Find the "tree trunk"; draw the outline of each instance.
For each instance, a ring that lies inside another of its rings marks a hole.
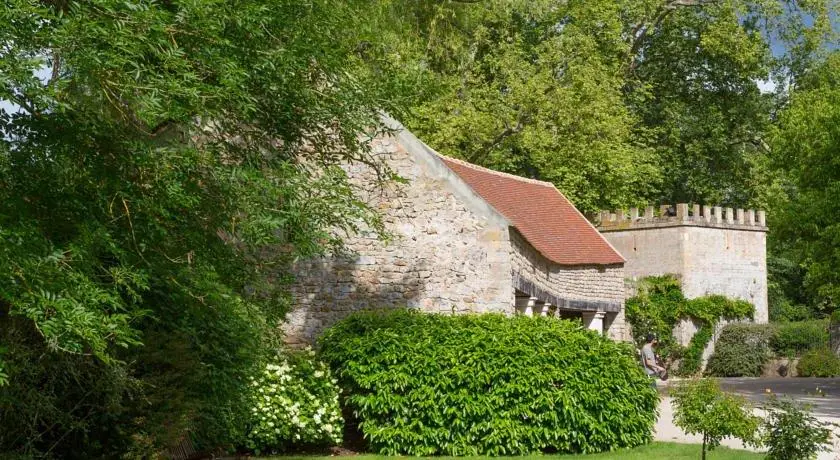
[[[706,445],[707,441],[705,433],[703,436],[702,451],[702,457],[701,455],[702,460],[706,460]]]

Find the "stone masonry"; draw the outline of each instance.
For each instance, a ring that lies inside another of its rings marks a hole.
[[[384,137],[373,140],[373,152],[395,173],[405,179],[405,183],[378,184],[374,169],[364,164],[347,165],[345,169],[358,191],[357,196],[382,213],[387,236],[384,240],[367,227],[344,238],[348,253],[299,262],[295,268],[296,280],[292,287],[294,306],[284,327],[288,343],[310,343],[327,327],[352,312],[365,309],[407,307],[427,312],[448,314],[493,312],[515,314],[517,301],[524,296],[543,305],[553,303],[554,309],[563,308],[584,318],[605,318],[605,329],[615,338],[624,338],[623,307],[623,269],[622,265],[569,267],[557,266],[543,257],[517,231],[508,219],[491,206],[442,161],[441,157],[392,120],[388,120],[400,133],[394,137]],[[517,282],[535,291],[525,293]]]
[[[447,177],[454,174],[426,159],[414,157],[393,139],[377,139],[372,149],[395,173],[408,180],[408,185],[390,184],[381,190],[374,183],[374,172],[370,167],[358,164],[348,167],[348,173],[363,190],[360,197],[382,213],[389,239],[383,242],[375,232],[365,230],[344,240],[350,255],[324,258],[302,262],[295,269],[297,280],[292,290],[297,306],[288,316],[286,334],[294,341],[311,341],[325,328],[352,312],[372,308],[409,307],[436,313],[495,312],[509,313],[513,311],[514,293],[510,281],[510,243],[505,221],[489,209],[482,209],[481,202],[466,189],[453,187]]]
[[[625,271],[627,276],[638,278],[655,275],[671,274],[679,276],[685,297],[694,298],[709,294],[718,294],[750,301],[756,308],[755,322],[764,323],[768,321],[766,253],[766,227],[764,211],[746,210],[695,205],[691,208],[686,204],[677,204],[675,215],[654,216],[654,207],[648,207],[644,215],[640,216],[638,210],[631,209],[629,215],[623,211],[601,213],[600,230],[607,239],[627,260]],[[660,214],[667,214],[668,206],[663,206]]]
[[[648,276],[672,274],[679,278],[686,298],[694,298],[710,294],[718,294],[750,301],[755,307],[755,322],[766,323],[768,318],[766,251],[766,219],[764,211],[747,210],[684,204],[677,204],[674,210],[667,205],[660,207],[658,214],[653,207],[647,207],[643,216],[637,209],[601,212],[599,229],[607,239],[627,260],[625,271],[628,277],[637,279]],[[679,340],[686,343],[698,327],[689,321],[685,321],[674,331]],[[713,350],[714,339],[703,355],[706,359]],[[722,326],[714,333],[715,341]]]
[[[541,296],[554,301],[553,305],[568,311],[602,310],[605,314],[606,329],[609,336],[617,340],[630,340],[629,335],[625,329],[623,306],[624,296],[624,265],[559,266],[550,262],[531,246],[517,231],[513,230],[511,234],[514,284],[520,292],[532,291],[553,293]],[[600,304],[587,308],[592,301]],[[579,299],[564,303],[562,299]]]

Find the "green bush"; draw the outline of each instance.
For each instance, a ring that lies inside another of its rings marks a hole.
[[[338,389],[329,369],[324,363],[314,359],[314,354],[311,350],[304,353],[286,352],[277,356],[272,363],[267,364],[261,375],[252,379],[251,410],[251,425],[248,435],[248,447],[259,453],[267,451],[281,451],[290,446],[299,445],[335,445],[341,442],[343,424],[338,399]]]
[[[787,301],[771,303],[769,310],[770,321],[795,322],[809,320],[813,319],[813,313],[811,308],[806,305],[797,304],[793,304]]]
[[[682,429],[688,434],[698,434],[702,436],[702,458],[706,459],[706,451],[718,447],[721,440],[727,437],[735,437],[750,445],[757,446],[759,442],[757,432],[761,418],[752,415],[751,407],[745,398],[722,392],[717,381],[710,379],[696,379],[682,382],[673,390],[674,424]]]
[[[373,451],[391,455],[520,455],[544,451],[569,452],[597,452],[649,443],[658,399],[631,346],[609,340],[575,323],[548,318],[510,317],[499,315],[436,315],[400,310],[388,313],[358,313],[330,328],[321,339],[322,357],[331,364],[346,396],[345,402],[358,418],[360,428]]]
[[[770,325],[748,324],[735,323],[724,327],[716,344],[714,354],[710,357],[706,371],[710,376],[725,377],[760,376],[764,364],[771,356],[768,342],[773,333],[773,329]]]
[[[773,398],[768,402],[767,415],[764,424],[765,437],[764,442],[768,449],[767,456],[768,460],[780,460],[799,459],[806,460],[815,458],[819,452],[828,451],[827,445],[830,443],[831,435],[830,425],[820,421],[808,412],[806,408],[790,400],[781,400]]]
[[[777,356],[784,357],[800,356],[810,350],[827,346],[829,342],[828,324],[828,320],[812,320],[808,321],[775,323],[774,326],[776,329],[770,340],[770,347]]]
[[[681,360],[680,366],[675,373],[679,375],[693,375],[700,371],[702,353],[711,338],[715,326],[721,318],[731,320],[752,318],[754,311],[753,305],[743,300],[731,299],[718,295],[713,295],[687,300],[683,295],[679,280],[672,275],[646,277],[638,284],[638,293],[626,302],[626,318],[630,325],[635,342],[640,346],[650,332],[656,334],[660,340],[659,352],[665,361]],[[674,341],[672,334],[673,329],[681,319],[693,318],[700,327],[685,349]]]
[[[831,377],[840,376],[840,357],[836,356],[830,349],[827,348],[813,349],[802,356],[797,365],[797,372],[799,377]]]

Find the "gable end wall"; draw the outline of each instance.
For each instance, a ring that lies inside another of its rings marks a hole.
[[[295,268],[296,280],[292,287],[294,305],[283,328],[290,343],[311,343],[326,328],[352,312],[366,309],[408,307],[436,313],[494,312],[513,313],[514,296],[511,281],[511,247],[507,222],[485,203],[471,195],[472,191],[455,177],[433,153],[411,136],[401,134],[397,139],[387,138],[374,140],[373,150],[396,174],[408,180],[407,184],[390,183],[383,189],[376,184],[374,172],[367,165],[355,164],[344,167],[359,189],[359,197],[381,212],[391,240],[385,243],[367,228],[346,238],[345,243],[352,256],[322,258],[300,262]]]

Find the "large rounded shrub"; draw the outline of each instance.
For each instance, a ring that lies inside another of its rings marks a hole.
[[[825,320],[814,320],[795,322],[784,322],[774,324],[775,332],[770,339],[770,346],[776,355],[785,357],[800,356],[812,350],[827,347],[829,343],[829,322],[826,318]]]
[[[799,377],[835,377],[840,376],[840,357],[836,356],[830,349],[826,348],[812,350],[803,355],[797,365],[797,372]]]
[[[734,377],[749,376],[756,377],[762,374],[763,366],[772,356],[768,343],[774,332],[772,326],[761,324],[746,324],[734,323],[724,327],[715,346],[714,354],[710,357],[706,370],[707,374],[718,377]]]
[[[568,452],[595,452],[639,445],[650,441],[658,398],[629,344],[617,343],[582,328],[577,323],[547,318],[509,317],[494,314],[446,316],[402,311],[354,314],[328,330],[321,340],[322,356],[333,368],[346,397],[344,402],[356,414],[361,430],[373,450],[383,454],[430,455],[517,455],[545,451]]]

